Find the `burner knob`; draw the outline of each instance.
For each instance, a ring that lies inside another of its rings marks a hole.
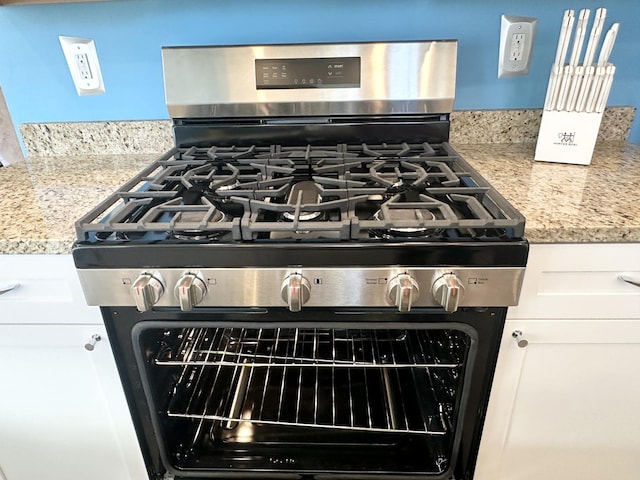
[[[437,303],[443,307],[446,312],[455,312],[458,308],[459,303],[464,293],[464,287],[460,281],[454,273],[445,273],[445,274],[436,279],[432,287],[432,294]]]
[[[410,275],[405,273],[395,277],[389,282],[387,290],[389,303],[390,303],[396,306],[400,312],[408,312],[419,295],[419,288],[417,283]]]
[[[151,273],[147,272],[143,272],[135,281],[132,286],[131,290],[137,309],[141,312],[149,310],[157,303],[164,292],[164,284],[159,273],[155,272]]]
[[[310,294],[310,284],[301,274],[295,273],[286,277],[283,282],[281,288],[281,294],[283,299],[288,305],[290,311],[295,312],[300,311],[302,306],[309,300]]]
[[[201,277],[201,276],[195,273],[185,273],[177,282],[174,289],[174,294],[179,301],[181,310],[184,311],[191,311],[194,306],[199,304],[203,299],[207,291],[206,283]]]

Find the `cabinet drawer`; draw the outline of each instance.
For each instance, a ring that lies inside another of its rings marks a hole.
[[[90,307],[86,305],[84,298],[71,256],[67,255],[0,255],[0,289],[5,289],[15,283],[16,287],[0,294],[0,324],[18,323],[22,324],[69,323],[102,323],[99,311],[96,307]]]
[[[640,279],[640,244],[551,244],[549,245],[531,245],[530,255],[524,280],[519,305],[509,309],[509,319],[528,319],[579,318],[587,319],[608,318],[640,318],[640,287],[625,282],[618,277],[624,273],[635,279]]]

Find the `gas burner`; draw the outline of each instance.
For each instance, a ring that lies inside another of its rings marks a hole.
[[[235,189],[241,185],[240,181],[236,180],[237,181],[227,184],[225,184],[218,186],[214,188],[213,184],[211,185],[211,189],[216,191],[217,192],[222,192],[229,191]]]
[[[299,220],[303,222],[308,221],[312,221],[317,219],[322,216],[322,212],[304,212],[299,215]],[[294,221],[296,217],[295,218],[295,213],[289,212],[283,212],[282,216],[284,220],[289,221]]]
[[[228,232],[222,231],[197,231],[180,231],[170,232],[169,236],[174,239],[181,240],[192,240],[196,241],[209,240],[215,240],[220,238],[224,236]]]
[[[441,238],[446,231],[443,229],[423,229],[419,231],[412,232],[400,231],[404,229],[391,229],[387,230],[369,229],[369,237],[371,238],[388,240],[399,239],[424,239],[422,240],[437,238]],[[409,230],[408,228],[403,230]]]
[[[432,212],[425,208],[409,208],[405,209],[390,209],[387,216],[390,218],[385,218],[382,210],[377,211],[374,215],[374,219],[382,221],[388,220],[389,221],[400,223],[408,221],[417,221],[422,222],[434,220],[437,216]],[[422,230],[419,228],[398,228],[398,230],[412,232]]]
[[[211,216],[205,220],[207,224],[227,222],[231,221],[231,217],[215,208],[212,213],[204,211],[188,211],[180,212],[177,217],[177,224],[191,223],[201,225],[207,216]],[[228,233],[225,229],[215,230],[204,229],[198,226],[193,228],[178,229],[167,232],[171,238],[186,240],[211,240],[219,238]]]
[[[383,210],[379,210],[374,214],[373,219],[382,222],[390,222],[398,224],[415,222],[422,223],[436,220],[436,214],[425,208],[409,208],[401,209],[388,209],[386,219]],[[442,229],[438,228],[430,228],[423,225],[418,227],[393,227],[386,229],[371,229],[370,232],[373,237],[389,239],[399,237],[407,238],[416,237],[432,237],[437,236],[442,233]]]
[[[322,198],[319,192],[318,184],[310,180],[306,180],[298,182],[293,185],[287,198],[287,204],[295,206],[299,205],[318,204],[322,203]],[[321,211],[304,212],[300,211],[298,217],[299,220],[304,222],[318,219],[322,215]],[[288,221],[294,221],[296,218],[296,211],[292,212],[283,212],[282,217]]]

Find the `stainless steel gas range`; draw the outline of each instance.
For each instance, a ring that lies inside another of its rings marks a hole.
[[[150,478],[375,478],[468,479],[472,476],[500,338],[508,306],[517,304],[528,253],[523,217],[449,145],[449,117],[454,100],[457,42],[449,40],[416,42],[217,47],[174,47],[162,49],[167,106],[174,122],[175,146],[76,223],[78,239],[72,252],[88,303],[101,307]]]

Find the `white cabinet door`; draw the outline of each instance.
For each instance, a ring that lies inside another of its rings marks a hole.
[[[144,479],[146,475],[124,400],[104,328],[91,325],[0,325],[0,469],[5,480],[33,480],[37,479],[62,480],[109,480]],[[91,353],[83,347],[93,334],[100,334],[102,339]]]
[[[518,307],[509,307],[508,318],[513,319],[557,319],[561,318],[588,319],[617,318],[640,318],[640,288],[620,279],[623,274],[633,281],[640,282],[640,244],[636,243],[622,244],[555,244],[531,245],[530,252]]]
[[[640,320],[511,320],[506,324],[477,464],[475,480],[637,480],[640,476],[640,349]],[[521,331],[529,345],[520,349],[511,335],[516,330]]]
[[[0,255],[0,324],[94,324],[101,325],[102,321],[98,307],[87,307],[71,255]]]

